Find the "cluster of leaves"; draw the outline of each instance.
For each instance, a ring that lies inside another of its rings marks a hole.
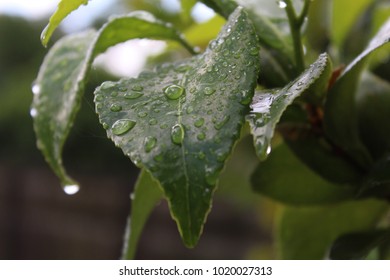
[[[116,44],[135,38],[145,38],[177,41],[193,55],[187,59],[157,66],[153,71],[144,71],[137,77],[105,82],[95,90],[95,105],[100,121],[108,136],[142,171],[135,188],[132,207],[132,216],[129,220],[124,257],[132,258],[143,225],[157,201],[166,198],[185,245],[192,248],[199,240],[221,172],[236,143],[245,133],[245,123],[249,124],[259,162],[252,176],[253,190],[285,204],[278,220],[278,240],[281,258],[324,258],[332,243],[331,258],[363,258],[375,247],[386,248],[390,238],[386,223],[378,230],[378,225],[388,208],[386,201],[390,196],[388,122],[390,99],[390,83],[367,70],[368,59],[376,53],[389,57],[386,46],[390,39],[389,9],[380,1],[355,1],[351,14],[360,15],[360,20],[353,24],[354,17],[344,24],[351,32],[337,33],[328,20],[332,8],[337,12],[351,5],[351,1],[304,0],[262,1],[204,0],[202,2],[227,19],[217,37],[210,41],[204,52],[198,54],[173,26],[158,20],[145,11],[111,18],[101,29],[65,36],[51,48],[42,65],[34,87],[33,116],[38,145],[51,167],[67,188],[77,185],[66,173],[61,160],[63,146],[77,114],[87,78],[94,58]],[[83,0],[62,0],[41,37],[45,46],[58,23],[68,14],[87,2]],[[183,12],[187,13],[197,1],[182,1]],[[271,148],[275,132],[284,140]],[[349,40],[358,36],[360,44],[348,45]],[[378,31],[368,43],[372,30]],[[306,60],[316,60],[307,68]]]

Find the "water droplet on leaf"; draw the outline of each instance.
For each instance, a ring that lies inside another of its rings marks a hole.
[[[195,127],[199,127],[198,128],[202,126],[204,123],[204,118],[200,118],[194,122]]]
[[[205,139],[206,136],[205,133],[202,132],[197,135],[197,139],[201,141]]]
[[[157,119],[153,118],[149,120],[149,125],[156,125],[158,123]]]
[[[32,87],[32,91],[34,95],[36,95],[40,94],[41,89],[39,85],[40,84],[34,83],[33,83]]]
[[[171,132],[171,139],[174,144],[181,145],[184,139],[184,129],[182,125],[180,124],[176,124],[172,127]]]
[[[122,106],[121,106],[118,104],[113,104],[110,106],[110,110],[113,112],[118,112],[122,110]]]
[[[152,149],[156,146],[157,140],[156,138],[152,136],[149,136],[145,138],[144,143],[145,152],[149,153]]]
[[[129,92],[124,94],[124,98],[129,99],[136,99],[142,96],[143,94],[140,92],[135,91],[131,91]]]
[[[204,93],[207,95],[211,95],[215,93],[216,90],[212,88],[208,87],[205,87]]]
[[[143,90],[143,87],[139,85],[134,85],[131,89],[134,91],[138,91],[139,92]]]
[[[38,112],[35,108],[31,108],[30,112],[30,116],[34,118],[35,117],[37,116]]]
[[[284,9],[287,7],[287,6],[286,2],[282,1],[277,1],[277,4],[279,8]]]
[[[180,86],[176,85],[170,85],[172,86],[168,86],[164,91],[165,96],[169,99],[174,100],[178,99],[179,98],[183,95],[184,91],[184,88]]]
[[[136,122],[128,119],[120,119],[122,120],[117,120],[112,126],[112,132],[116,135],[121,135],[127,132],[133,128],[136,124]]]

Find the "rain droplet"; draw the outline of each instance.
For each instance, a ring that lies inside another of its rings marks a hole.
[[[212,88],[208,87],[205,87],[205,91],[204,89],[205,95],[210,95],[214,94],[216,90]]]
[[[117,120],[112,126],[112,132],[116,135],[121,135],[127,132],[133,128],[136,124],[136,122],[128,119],[119,119],[121,120]]]
[[[279,8],[284,9],[287,7],[287,6],[286,2],[282,1],[277,1],[277,4]]]
[[[241,98],[240,103],[243,105],[248,105],[251,101],[252,99],[251,92],[247,90],[243,90],[241,94]]]
[[[254,56],[259,54],[259,49],[256,47],[252,47],[249,49],[249,53]]]
[[[34,95],[36,95],[40,94],[41,89],[39,85],[40,84],[34,83],[33,83],[32,87],[32,91]]]
[[[217,161],[220,162],[224,162],[228,156],[228,154],[229,153],[220,151],[218,152],[217,153]]]
[[[138,115],[138,117],[143,118],[147,116],[149,114],[146,112],[140,112],[136,115]]]
[[[163,155],[161,154],[157,155],[154,157],[154,159],[156,162],[161,162],[163,159]]]
[[[206,167],[205,172],[206,177],[205,177],[207,184],[211,185],[215,185],[218,179],[219,172],[218,171],[216,168],[208,167]]]
[[[206,136],[205,133],[202,132],[197,135],[197,139],[201,141],[205,139]]]
[[[107,89],[111,88],[115,86],[115,83],[110,81],[105,81],[107,82],[101,83],[103,84],[99,87],[104,90]]]
[[[104,99],[103,96],[104,95],[98,94],[95,96],[95,101],[102,101]]]
[[[157,119],[153,118],[149,120],[149,125],[156,125],[158,123]]]
[[[219,130],[230,120],[230,116],[228,115],[226,115],[221,121],[214,124],[215,129]]]
[[[270,154],[272,150],[271,145],[269,145],[266,150],[266,155],[269,155]]]
[[[38,111],[34,108],[31,108],[30,112],[30,116],[34,118],[35,117],[38,115]]]
[[[124,94],[124,98],[129,99],[136,99],[144,95],[143,94],[143,93],[135,91],[131,91],[129,92]]]
[[[171,132],[171,139],[174,144],[181,145],[184,139],[184,129],[182,125],[180,124],[176,124],[172,127]]]
[[[152,149],[156,146],[157,140],[156,138],[152,136],[149,136],[145,138],[144,143],[145,152],[149,153]]]
[[[184,92],[184,88],[180,86],[176,85],[170,85],[172,86],[168,86],[164,91],[164,93],[168,99],[175,100],[182,96]]]
[[[205,153],[201,152],[198,153],[198,158],[201,160],[205,159],[206,156]]]
[[[189,108],[188,106],[186,110],[187,114],[191,114],[194,110],[195,109],[191,106],[189,106]]]
[[[117,97],[118,96],[118,92],[115,91],[111,93],[111,97]]]
[[[109,127],[110,126],[106,123],[104,123],[102,124],[103,128],[107,130]]]
[[[122,110],[122,106],[121,106],[118,104],[113,104],[110,106],[110,110],[113,112],[118,112]]]
[[[200,127],[204,124],[204,118],[200,118],[194,122],[195,127],[199,128]]]
[[[143,87],[139,85],[134,85],[131,89],[134,91],[138,91],[139,92],[143,90]]]
[[[80,187],[78,185],[74,184],[70,185],[65,185],[63,188],[64,192],[68,195],[73,195],[77,193],[80,189]]]

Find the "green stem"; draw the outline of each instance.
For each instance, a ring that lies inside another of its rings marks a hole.
[[[286,11],[289,22],[290,29],[293,42],[295,59],[297,69],[300,74],[305,68],[304,57],[304,51],[302,42],[301,31],[306,15],[307,15],[311,0],[305,0],[304,6],[301,13],[298,18],[297,16],[291,0],[283,0],[286,4]]]

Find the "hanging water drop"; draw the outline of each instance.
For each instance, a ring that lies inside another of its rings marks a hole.
[[[172,85],[165,88],[164,93],[167,98],[173,100],[175,100],[179,98],[183,95],[184,91],[184,88],[180,86],[176,85]]]
[[[277,1],[277,4],[279,8],[284,9],[287,7],[287,3],[283,1]]]
[[[30,112],[30,116],[34,118],[37,116],[38,112],[35,108],[31,108]]]
[[[112,126],[112,132],[116,135],[121,135],[127,132],[133,128],[136,124],[136,122],[128,119],[120,119],[122,120],[117,120]]]
[[[80,187],[78,185],[74,184],[70,185],[65,185],[63,188],[64,192],[68,195],[73,195],[77,193],[80,189]]]
[[[32,87],[32,91],[34,95],[36,95],[40,94],[41,89],[39,85],[40,84],[34,83],[33,83]]]
[[[172,127],[171,132],[171,139],[174,144],[181,145],[184,139],[184,129],[182,125],[180,124],[176,124]]]
[[[99,88],[103,90],[111,88],[115,86],[115,83],[110,81],[107,81],[101,84],[103,85],[99,86],[101,87]]]
[[[145,152],[149,153],[156,145],[157,144],[157,140],[156,138],[152,136],[149,136],[145,138],[144,143]]]

